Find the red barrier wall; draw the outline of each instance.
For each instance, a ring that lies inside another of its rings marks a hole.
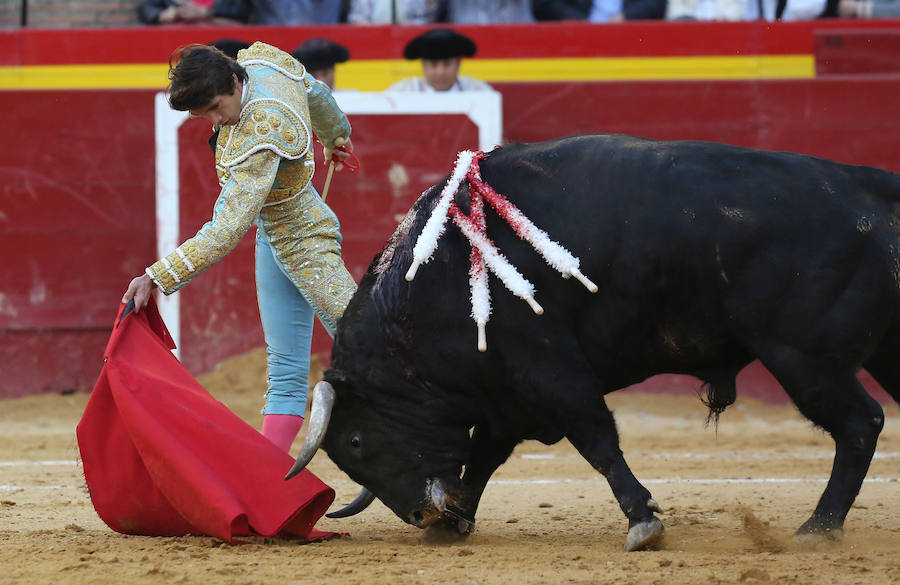
[[[0,91],[0,105],[7,114],[1,130],[6,147],[0,157],[0,249],[4,261],[0,267],[0,397],[90,388],[96,377],[111,319],[128,280],[155,259],[153,90],[47,91]],[[799,152],[900,171],[900,77],[887,75],[783,80],[493,83],[503,95],[504,137],[510,141],[533,141],[586,132],[619,132],[666,139],[694,138]],[[355,116],[353,138],[364,167],[357,174],[337,174],[328,199],[343,223],[345,258],[357,279],[396,225],[396,219],[424,189],[448,172],[457,151],[474,146],[475,128],[462,116],[422,118]],[[815,25],[810,23],[789,27],[752,23],[711,25],[656,23],[639,27],[510,27],[499,36],[495,27],[476,28],[488,57],[503,58],[515,50],[525,56],[584,55],[722,54],[740,44],[760,53],[815,52]],[[262,344],[253,285],[251,238],[245,238],[236,251],[182,291],[182,359],[193,373],[202,373],[224,358]],[[0,32],[0,59],[12,64],[87,62],[87,55],[101,55],[100,62],[156,62],[187,37],[185,30],[142,31],[117,31],[37,31],[16,36]],[[208,217],[217,192],[211,154],[206,144],[209,128],[193,120],[180,129],[181,235],[188,238]],[[403,45],[412,29],[354,29],[353,57],[374,58]],[[760,367],[741,374],[742,393],[777,399],[781,393]],[[654,379],[646,388],[657,389],[696,385],[692,380],[668,377]],[[284,40],[293,30],[253,29]],[[327,351],[329,340],[319,328],[316,350]],[[548,30],[571,41],[547,43]],[[203,31],[211,40],[235,31]],[[406,185],[397,184],[398,173],[407,177]],[[508,45],[487,38],[510,39]],[[313,182],[321,187],[323,172]]]

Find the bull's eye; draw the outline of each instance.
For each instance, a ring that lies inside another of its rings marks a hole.
[[[361,441],[359,435],[353,435],[350,440],[350,444],[354,449],[358,449],[360,447]]]

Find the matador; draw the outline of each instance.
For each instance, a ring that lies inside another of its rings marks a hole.
[[[175,292],[229,253],[255,222],[258,227],[256,239],[256,274],[258,303],[267,345],[268,385],[263,434],[287,451],[302,424],[306,403],[313,316],[315,312],[331,335],[356,286],[341,257],[339,221],[310,183],[314,172],[313,131],[322,140],[328,159],[338,145],[349,144],[350,124],[326,85],[314,79],[292,56],[272,46],[259,42],[239,52],[236,62],[215,49],[200,44],[181,48],[176,64],[170,69],[169,105],[208,119],[220,128],[215,150],[216,168],[221,189],[210,220],[178,248],[146,269],[146,275],[165,295]],[[140,301],[140,294],[133,290],[137,277],[123,299]]]

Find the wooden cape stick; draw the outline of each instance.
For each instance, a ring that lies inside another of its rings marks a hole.
[[[322,193],[321,198],[323,202],[326,200],[333,174],[335,167],[335,162],[331,160]]]
[[[333,159],[329,161],[329,167],[321,198],[323,202],[326,200],[335,167],[335,161]],[[344,137],[339,137],[334,140],[334,149],[336,150],[343,146],[347,141]]]

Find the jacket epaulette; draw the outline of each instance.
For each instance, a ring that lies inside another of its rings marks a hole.
[[[299,114],[285,103],[273,98],[260,98],[249,101],[245,108],[246,115],[242,115],[241,120],[231,131],[219,162],[220,166],[229,167],[242,161],[255,152],[264,149],[270,149],[282,157],[290,159],[302,158],[307,152],[310,146],[310,133]]]

